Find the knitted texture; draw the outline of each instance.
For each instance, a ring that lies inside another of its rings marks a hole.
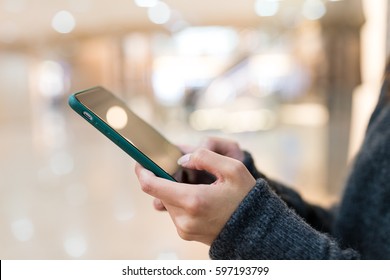
[[[361,150],[356,159],[350,176],[347,182],[345,193],[335,222],[334,231],[335,235],[342,240],[344,246],[352,247],[359,251],[364,259],[390,259],[390,101],[390,97],[388,84],[387,80],[384,85],[378,105],[371,118],[364,143]]]
[[[292,210],[272,191],[266,181],[262,179],[258,179],[256,185],[251,191],[225,226],[218,238],[214,241],[210,250],[210,257],[213,259],[342,259],[351,259],[358,258],[358,254],[351,250],[341,250],[336,242],[327,235],[317,231],[310,226],[299,216]]]

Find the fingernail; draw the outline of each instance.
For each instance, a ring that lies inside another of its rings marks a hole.
[[[192,154],[186,154],[184,155],[178,159],[177,163],[180,165],[184,165],[190,161],[191,155]]]

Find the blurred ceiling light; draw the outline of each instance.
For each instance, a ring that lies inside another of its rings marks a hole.
[[[176,105],[183,98],[184,92],[184,82],[182,77],[175,72],[171,71],[155,71],[152,79],[153,83],[154,93],[156,98],[159,103],[168,106]]]
[[[180,88],[184,86],[200,86],[214,77],[219,74],[225,65],[225,61],[223,59],[219,59],[215,57],[210,57],[204,56],[202,57],[186,55],[180,56],[161,56],[156,58],[153,63],[154,75],[156,78],[161,75],[164,77],[169,76],[175,76],[175,80],[181,85]],[[159,77],[156,81],[160,81]]]
[[[279,2],[276,0],[256,0],[255,3],[255,10],[256,14],[262,17],[270,17],[276,15],[279,9]]]
[[[149,8],[148,11],[148,16],[151,21],[156,24],[163,24],[167,23],[170,19],[171,15],[171,10],[169,6],[165,3],[160,1],[154,6]]]
[[[64,34],[72,32],[76,25],[76,22],[74,17],[70,12],[63,10],[58,12],[54,15],[54,16],[52,20],[52,26],[54,30],[60,33]]]
[[[326,8],[324,4],[321,0],[305,0],[303,7],[302,13],[304,17],[310,20],[317,20],[324,16],[326,13]]]
[[[174,36],[175,43],[177,46],[179,53],[187,55],[202,55],[206,54],[211,55],[219,55],[229,54],[237,47],[239,39],[237,33],[234,29],[226,27],[208,26],[210,27],[193,27],[187,28],[182,31],[178,33]]]
[[[61,65],[57,62],[53,61],[45,61],[41,63],[39,69],[39,73],[38,86],[40,91],[44,96],[51,97],[55,97],[59,96],[64,93],[65,88],[64,81],[65,74],[63,69]]]
[[[271,53],[267,54],[257,55],[251,59],[249,64],[251,73],[253,73],[259,79],[263,79],[263,78],[267,79],[273,77],[279,77],[287,75],[291,71],[292,67],[292,61],[290,55],[282,53]]]
[[[140,7],[152,7],[156,6],[159,1],[160,0],[134,0],[135,4]]]

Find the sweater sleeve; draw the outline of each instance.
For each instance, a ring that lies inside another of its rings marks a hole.
[[[275,193],[292,209],[308,223],[313,227],[318,230],[324,232],[331,232],[334,219],[334,209],[325,209],[321,207],[311,204],[303,200],[301,196],[294,190],[274,180],[267,178],[264,174],[257,170],[253,159],[250,153],[246,151],[244,153],[245,155],[243,163],[255,179],[264,179]]]
[[[271,190],[267,182],[262,179],[258,179],[255,186],[246,197],[235,211],[210,248],[209,254],[212,259],[355,259],[359,258],[359,254],[351,249],[341,249],[337,242],[325,234],[317,231],[303,220],[303,219],[287,206],[285,202]]]

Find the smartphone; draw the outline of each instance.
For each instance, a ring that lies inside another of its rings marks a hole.
[[[157,176],[174,181],[175,181],[174,174],[178,173],[180,168],[176,161],[182,156],[181,150],[175,145],[170,142],[164,137],[154,128],[130,110],[126,103],[103,87],[98,86],[81,91],[71,95],[68,100],[70,107],[88,122],[106,136],[141,165],[152,172]]]

